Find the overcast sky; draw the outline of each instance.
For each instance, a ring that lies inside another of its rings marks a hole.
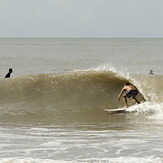
[[[163,37],[163,0],[0,0],[0,37]]]

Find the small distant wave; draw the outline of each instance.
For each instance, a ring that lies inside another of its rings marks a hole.
[[[7,79],[0,80],[0,116],[20,116],[24,115],[29,116],[34,118],[40,116],[44,117],[49,115],[55,118],[60,116],[63,114],[71,113],[80,114],[84,112],[88,116],[93,113],[98,115],[100,111],[102,111],[107,108],[117,108],[123,106],[123,101],[117,104],[117,97],[125,82],[130,82],[137,86],[140,91],[138,98],[140,101],[144,100],[155,103],[160,104],[163,102],[162,97],[162,83],[163,77],[161,76],[142,75],[125,73],[123,72],[117,71],[111,67],[105,67],[99,67],[94,69],[84,70],[55,74],[45,74],[29,75],[23,76]],[[129,105],[133,105],[134,103],[130,101]]]

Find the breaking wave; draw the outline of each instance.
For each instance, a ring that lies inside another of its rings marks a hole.
[[[51,117],[54,119],[58,119],[64,115],[64,119],[68,114],[79,115],[83,114],[88,116],[92,114],[98,116],[101,111],[105,114],[103,110],[107,108],[117,108],[123,106],[123,101],[117,103],[117,97],[121,89],[126,82],[130,82],[134,84],[141,91],[137,98],[141,101],[146,101],[144,104],[139,106],[139,112],[148,112],[146,111],[161,112],[162,114],[163,92],[163,88],[162,84],[163,80],[163,76],[135,74],[123,73],[112,68],[104,67],[99,67],[95,69],[91,69],[83,71],[77,71],[55,74],[46,74],[28,75],[7,79],[0,80],[0,114],[1,120],[5,120],[6,118],[11,119],[11,116],[15,116],[23,119],[25,115],[27,120],[30,116],[30,118],[46,117],[47,118]],[[130,101],[129,105],[133,105],[134,103]]]

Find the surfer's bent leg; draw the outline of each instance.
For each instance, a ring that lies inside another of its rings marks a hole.
[[[140,104],[140,102],[135,98],[137,97],[133,97],[133,99],[137,102],[135,103]]]
[[[140,103],[136,98],[137,94],[138,94],[138,90],[132,90],[130,94],[131,94],[131,98],[135,100],[137,104],[141,104]]]

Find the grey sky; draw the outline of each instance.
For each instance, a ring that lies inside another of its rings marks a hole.
[[[0,0],[0,37],[163,37],[163,0]]]

